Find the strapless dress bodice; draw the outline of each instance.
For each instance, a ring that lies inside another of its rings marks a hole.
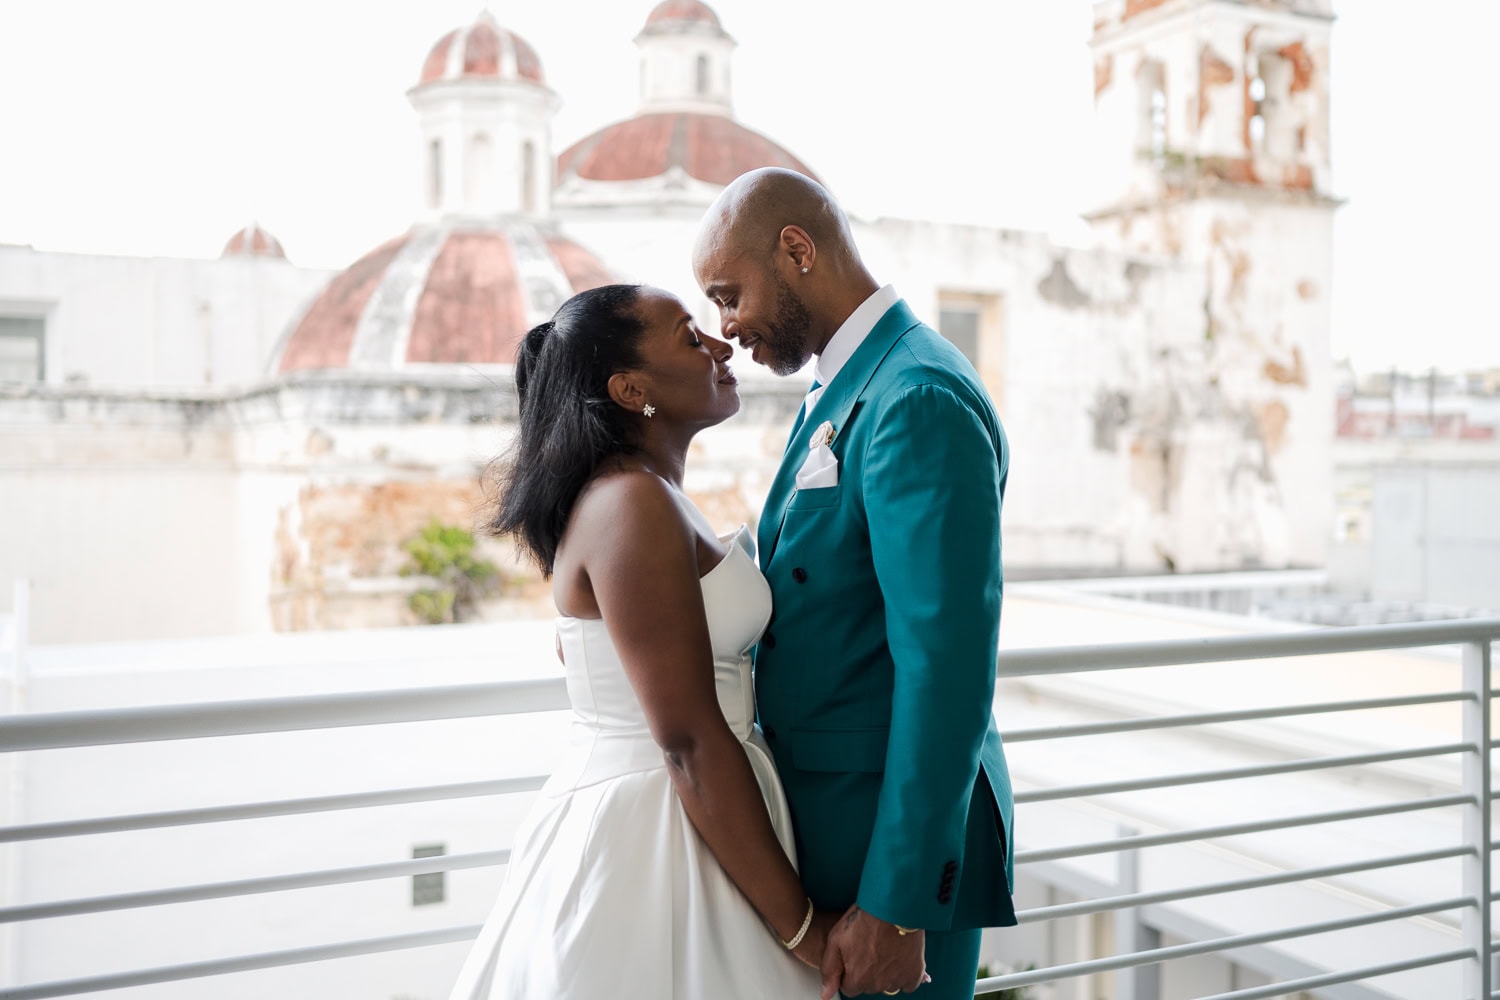
[[[590,754],[577,778],[581,783],[662,764],[661,752],[650,735],[647,720],[603,620],[563,617],[557,620],[574,731],[572,742],[606,752]],[[712,651],[716,693],[720,707],[732,731],[742,740],[750,739],[754,727],[755,706],[749,653],[766,627],[773,609],[770,589],[755,563],[753,534],[743,525],[736,531],[720,538],[729,546],[723,559],[700,579]]]

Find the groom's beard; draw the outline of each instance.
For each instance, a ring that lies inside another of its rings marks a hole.
[[[761,338],[768,355],[766,365],[775,375],[788,376],[799,371],[809,360],[812,352],[808,349],[809,335],[812,319],[810,312],[792,287],[778,274],[774,274],[777,289],[775,318],[768,326],[767,335]]]

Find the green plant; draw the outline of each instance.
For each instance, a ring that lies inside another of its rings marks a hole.
[[[475,556],[476,540],[472,532],[457,526],[444,524],[434,519],[415,536],[404,543],[403,548],[411,558],[400,570],[402,576],[422,575],[433,579],[438,586],[419,589],[411,594],[408,600],[409,607],[419,618],[430,624],[449,623],[464,620],[474,608],[479,599],[495,591],[500,581],[500,570],[493,562]]]
[[[974,1000],[1031,1000],[1032,994],[1027,987],[1017,987],[977,994]],[[1031,971],[1036,968],[1034,963],[1030,963],[1022,970],[1016,970],[1003,968],[992,971],[988,965],[980,965],[977,972],[976,980],[981,980],[996,975],[1009,974],[1016,971]]]

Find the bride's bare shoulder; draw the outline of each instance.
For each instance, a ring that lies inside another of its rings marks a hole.
[[[577,526],[601,527],[611,531],[628,529],[632,531],[672,529],[687,526],[687,518],[674,498],[672,488],[658,474],[642,468],[620,467],[602,471],[590,481],[579,496],[573,518]]]

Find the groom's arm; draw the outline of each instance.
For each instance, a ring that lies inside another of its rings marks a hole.
[[[865,459],[863,485],[874,567],[884,600],[887,640],[894,663],[892,714],[884,777],[874,827],[861,878],[857,906],[881,920],[908,927],[939,930],[950,927],[962,867],[967,818],[978,771],[980,751],[992,715],[1001,595],[1000,540],[1001,483],[1006,460],[978,412],[948,389],[934,384],[909,387],[880,416]]]

